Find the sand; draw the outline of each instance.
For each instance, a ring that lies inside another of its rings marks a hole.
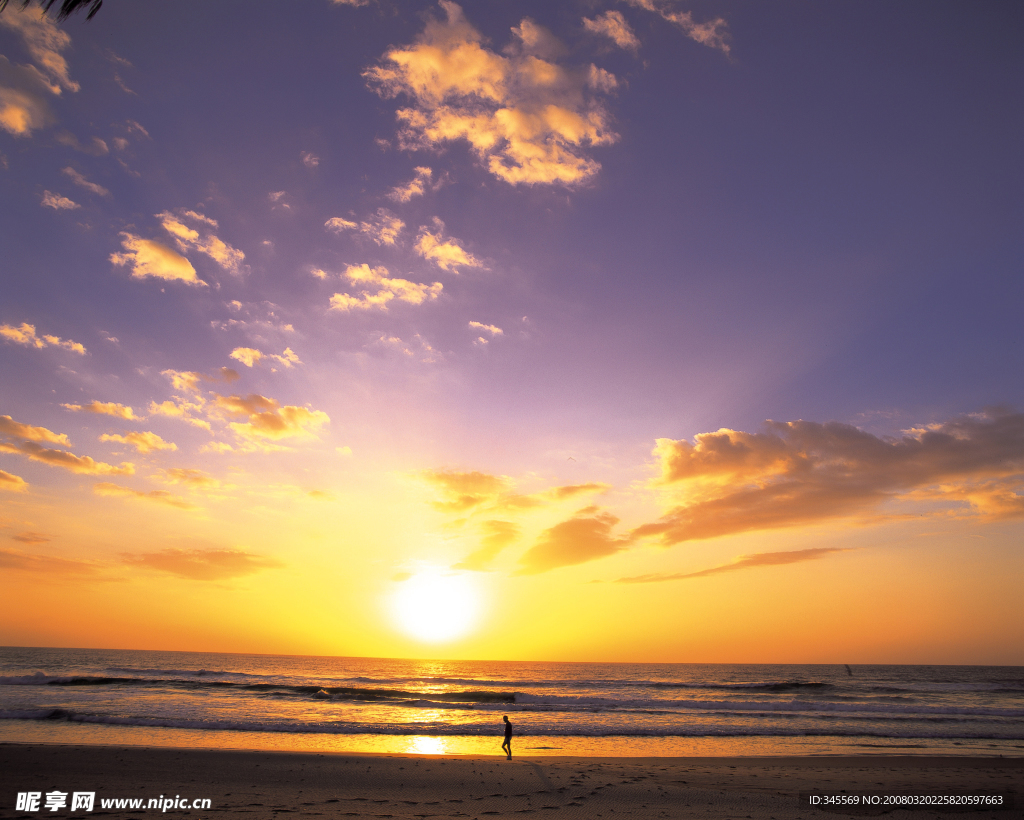
[[[366,755],[0,743],[0,817],[88,817],[89,811],[69,811],[73,791],[96,791],[95,816],[110,817],[169,816],[211,818],[238,815],[258,820],[289,815],[330,818],[661,818],[735,818],[739,820],[809,820],[883,814],[883,809],[855,812],[821,811],[800,803],[800,792],[948,795],[1009,793],[1017,802],[1014,810],[900,809],[884,812],[893,818],[1021,818],[1024,814],[1024,758],[893,757],[889,756],[777,758],[625,758],[489,757]],[[160,798],[210,798],[209,810],[113,810],[100,808],[100,798]],[[16,810],[17,792],[67,792],[69,807],[31,812]]]

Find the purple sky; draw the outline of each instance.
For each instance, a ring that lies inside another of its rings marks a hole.
[[[926,636],[934,659],[1021,662],[1020,650],[969,649],[997,621],[1004,645],[1024,627],[985,578],[1019,577],[1024,452],[1022,308],[1024,10],[1006,2],[681,3],[674,0],[462,2],[108,3],[90,23],[80,14],[59,25],[15,3],[0,15],[0,229],[3,239],[0,364],[0,564],[34,586],[83,573],[81,631],[18,622],[0,642],[110,644],[99,588],[141,603],[163,576],[212,608],[211,581],[241,597],[270,591],[284,600],[304,599],[312,575],[346,574],[375,601],[419,569],[461,573],[541,601],[552,577],[584,611],[611,612],[652,585],[611,586],[621,578],[663,579],[658,589],[706,589],[711,610],[738,595],[770,596],[776,578],[873,578],[899,567],[929,567],[906,600],[920,601],[920,627],[885,648],[863,641],[875,620],[850,626],[845,657],[901,659]],[[247,624],[166,639],[167,612],[143,604],[135,645],[227,649],[272,644],[277,650],[409,655],[422,651],[382,625],[364,641],[335,630],[304,640]],[[515,646],[518,656],[749,660],[753,651],[740,626],[723,627],[721,656],[701,644],[665,643],[664,628],[650,625],[631,637],[595,616],[588,631]],[[975,578],[961,606],[974,628],[955,638],[925,615],[961,577]],[[493,613],[471,641],[444,651],[480,658],[511,626]],[[649,602],[644,624],[697,617],[667,593]],[[811,632],[765,659],[816,658]],[[802,614],[780,612],[780,630]]]

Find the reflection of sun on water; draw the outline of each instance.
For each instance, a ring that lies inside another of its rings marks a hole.
[[[477,588],[467,575],[444,574],[435,570],[424,570],[401,583],[395,593],[392,601],[394,614],[401,629],[411,636],[426,642],[441,642],[460,637],[473,629],[479,620],[480,596]]]
[[[442,755],[447,753],[448,742],[445,738],[420,736],[409,738],[406,753],[412,754],[421,754]]]

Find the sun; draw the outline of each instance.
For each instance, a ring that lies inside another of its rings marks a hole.
[[[422,570],[400,584],[392,597],[392,607],[395,618],[401,630],[412,637],[425,642],[436,643],[452,640],[468,633],[476,627],[479,621],[481,602],[478,588],[467,575],[446,573],[438,570]]]

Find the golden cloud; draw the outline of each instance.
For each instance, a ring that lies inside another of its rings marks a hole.
[[[72,453],[43,447],[32,441],[13,442],[9,441],[0,441],[0,451],[24,455],[31,460],[63,468],[75,473],[93,475],[134,475],[134,464],[124,462],[118,467],[94,460],[87,456],[77,456]]]
[[[346,220],[340,217],[333,217],[325,222],[325,228],[335,233],[339,233],[346,230],[357,230],[359,226],[357,222]]]
[[[816,560],[835,553],[850,551],[846,548],[814,548],[794,551],[784,551],[737,556],[731,563],[691,573],[660,573],[620,578],[615,583],[651,583],[695,578],[762,566],[775,566]]]
[[[692,13],[673,10],[673,0],[625,0],[629,4],[657,14],[666,20],[678,26],[687,37],[699,43],[721,51],[727,55],[730,53],[728,25],[724,18],[718,18],[702,23],[697,23],[693,20]]]
[[[70,177],[77,185],[98,195],[103,196],[109,196],[109,190],[98,184],[90,181],[71,166],[62,169],[62,173]]]
[[[371,218],[372,221],[364,221],[360,223],[360,232],[368,236],[378,245],[394,245],[400,232],[404,227],[404,222],[386,209],[378,208],[375,218]]]
[[[492,174],[512,184],[580,183],[597,173],[601,165],[583,154],[585,147],[609,144],[618,138],[610,129],[606,113],[592,92],[608,90],[610,74],[562,67],[549,59],[558,48],[552,36],[526,18],[513,31],[516,41],[503,56],[483,47],[481,35],[465,20],[461,7],[449,0],[439,0],[447,20],[431,19],[414,44],[386,51],[381,63],[363,73],[383,97],[403,94],[412,99],[414,107],[399,109],[396,115],[401,127],[398,140],[404,149],[436,147],[447,142],[464,140]],[[591,80],[595,75],[601,81],[595,86]]]
[[[246,397],[236,396],[218,396],[215,401],[217,407],[230,416],[246,416],[248,421],[229,423],[230,427],[239,437],[252,440],[267,439],[277,440],[284,438],[315,438],[318,430],[330,421],[327,413],[296,406],[280,406],[277,401],[257,394],[250,394]]]
[[[513,522],[498,520],[488,520],[481,523],[481,528],[484,532],[481,542],[481,546],[461,562],[452,567],[458,569],[476,571],[483,571],[488,569],[493,561],[501,551],[518,539],[521,531],[520,527]]]
[[[398,237],[405,225],[403,221],[385,208],[379,208],[375,216],[358,223],[339,217],[335,217],[325,221],[325,227],[335,233],[350,230],[355,230],[369,237],[378,245],[395,245]]]
[[[462,512],[478,506],[486,502],[492,502],[510,489],[511,483],[507,478],[495,476],[477,471],[465,472],[446,470],[427,470],[418,474],[421,478],[442,491],[447,500],[442,502],[433,502],[432,507],[445,512]]]
[[[80,88],[79,84],[70,79],[68,65],[61,52],[71,44],[71,37],[56,25],[42,10],[33,8],[8,13],[0,16],[0,26],[11,29],[21,36],[35,65],[33,68],[42,81],[46,83],[50,92],[59,96],[63,90],[77,92]]]
[[[46,98],[50,88],[42,78],[37,70],[29,66],[15,66],[4,56],[0,54],[0,127],[17,137],[29,137],[33,131],[51,124],[54,120]],[[2,15],[0,21],[4,19],[9,15]]]
[[[183,484],[198,488],[216,488],[220,486],[220,482],[210,476],[201,470],[184,468],[169,468],[164,471],[167,476],[168,482],[174,484]]]
[[[766,422],[762,433],[748,433],[726,429],[696,436],[693,442],[659,439],[654,453],[661,460],[661,486],[678,487],[685,499],[659,521],[636,528],[634,536],[657,536],[665,545],[749,531],[797,526],[835,518],[869,516],[885,501],[929,500],[943,502],[942,514],[957,511],[1003,518],[1024,516],[1024,414],[995,410],[905,432],[900,438],[880,438],[845,423]]]
[[[177,402],[167,400],[159,404],[154,401],[150,402],[149,411],[150,415],[158,415],[176,418],[198,427],[211,431],[210,423],[202,419],[198,419],[192,416],[191,412],[202,411],[203,403],[194,403],[181,400]]]
[[[607,37],[613,41],[619,47],[629,51],[636,52],[640,45],[640,42],[620,11],[610,10],[592,20],[584,17],[583,24],[585,30],[592,33]]]
[[[45,543],[51,541],[51,537],[40,533],[32,532],[24,532],[11,536],[12,539],[21,543],[33,544],[38,543]]]
[[[427,185],[432,177],[432,169],[428,167],[419,166],[414,169],[415,173],[414,178],[404,185],[394,187],[387,195],[388,198],[398,202],[405,203],[410,201],[413,197],[423,195]]]
[[[74,412],[86,412],[96,414],[108,415],[127,420],[141,420],[135,414],[133,408],[118,403],[94,401],[87,405],[62,404],[63,407]]]
[[[93,137],[88,143],[82,143],[74,134],[65,131],[57,134],[56,139],[57,142],[72,148],[77,151],[94,156],[102,156],[109,153],[109,149],[105,141],[97,137]],[[127,170],[127,166],[122,162],[123,167]]]
[[[70,199],[61,195],[45,190],[41,199],[41,206],[48,207],[58,210],[67,210],[76,209],[82,206]]]
[[[18,492],[25,491],[29,484],[19,476],[0,470],[0,490],[4,490]]]
[[[588,507],[575,516],[552,527],[542,533],[535,544],[520,559],[521,568],[517,574],[534,574],[565,566],[575,565],[611,555],[625,549],[631,542],[631,537],[617,538],[610,533],[620,519],[610,514],[598,512],[595,507]]]
[[[547,491],[547,494],[555,500],[562,500],[589,493],[604,493],[611,489],[610,485],[598,482],[587,483],[557,487]]]
[[[379,266],[371,269],[367,263],[359,265],[348,265],[342,276],[365,290],[358,298],[346,293],[335,293],[330,300],[331,309],[345,311],[355,309],[366,310],[376,308],[387,310],[387,303],[394,299],[416,305],[436,299],[443,290],[443,284],[436,282],[429,286],[403,279],[390,277],[386,268]],[[375,288],[376,292],[368,292]]]
[[[286,348],[282,354],[266,354],[259,350],[254,348],[238,347],[231,352],[230,357],[239,361],[246,366],[251,368],[260,361],[265,358],[277,361],[285,367],[289,368],[296,364],[302,364],[298,357],[290,348]]]
[[[207,283],[197,277],[195,270],[189,261],[172,249],[154,240],[143,239],[128,232],[121,232],[122,243],[125,253],[115,253],[110,255],[110,261],[116,265],[122,266],[127,265],[131,267],[132,278],[143,278],[150,277],[172,281],[180,281],[193,286],[207,286]]]
[[[32,426],[15,421],[12,417],[4,415],[0,417],[0,435],[32,441],[57,444],[66,447],[72,446],[66,434],[55,433],[43,427]]]
[[[138,452],[143,453],[165,450],[175,451],[178,449],[176,444],[164,440],[158,435],[152,432],[129,432],[124,435],[104,434],[99,437],[100,442],[118,442],[134,446]]]
[[[499,327],[474,321],[469,321],[468,326],[472,329],[482,330],[489,333],[493,336],[503,335],[503,330]]]
[[[83,355],[87,352],[82,344],[69,340],[63,340],[56,336],[48,335],[38,336],[34,325],[22,323],[18,328],[6,324],[0,325],[0,335],[6,340],[14,343],[37,348],[44,348],[48,346],[56,346]]]
[[[28,554],[15,549],[0,548],[0,568],[10,570],[40,574],[49,576],[60,575],[86,575],[95,573],[100,567],[93,563],[56,557]]]
[[[481,268],[485,267],[482,262],[464,250],[455,239],[443,240],[444,223],[436,216],[433,222],[437,233],[431,233],[426,226],[421,226],[415,246],[416,252],[422,257],[433,262],[439,267],[445,270],[457,273],[456,265]]]
[[[134,498],[162,504],[185,510],[195,510],[200,508],[187,501],[166,491],[156,490],[145,492],[107,482],[102,482],[94,485],[94,492],[99,495],[108,496]]]
[[[265,569],[279,568],[285,565],[277,560],[239,550],[217,550],[177,549],[173,548],[151,553],[122,554],[121,559],[125,564],[161,571],[192,580],[209,581],[218,581],[247,576]]]
[[[181,209],[176,215],[166,211],[156,215],[164,229],[173,236],[179,249],[183,252],[194,250],[207,255],[223,269],[233,274],[238,275],[244,272],[244,253],[228,244],[212,233],[210,229],[218,227],[218,222],[194,211]],[[193,223],[197,228],[187,226],[186,221]]]

